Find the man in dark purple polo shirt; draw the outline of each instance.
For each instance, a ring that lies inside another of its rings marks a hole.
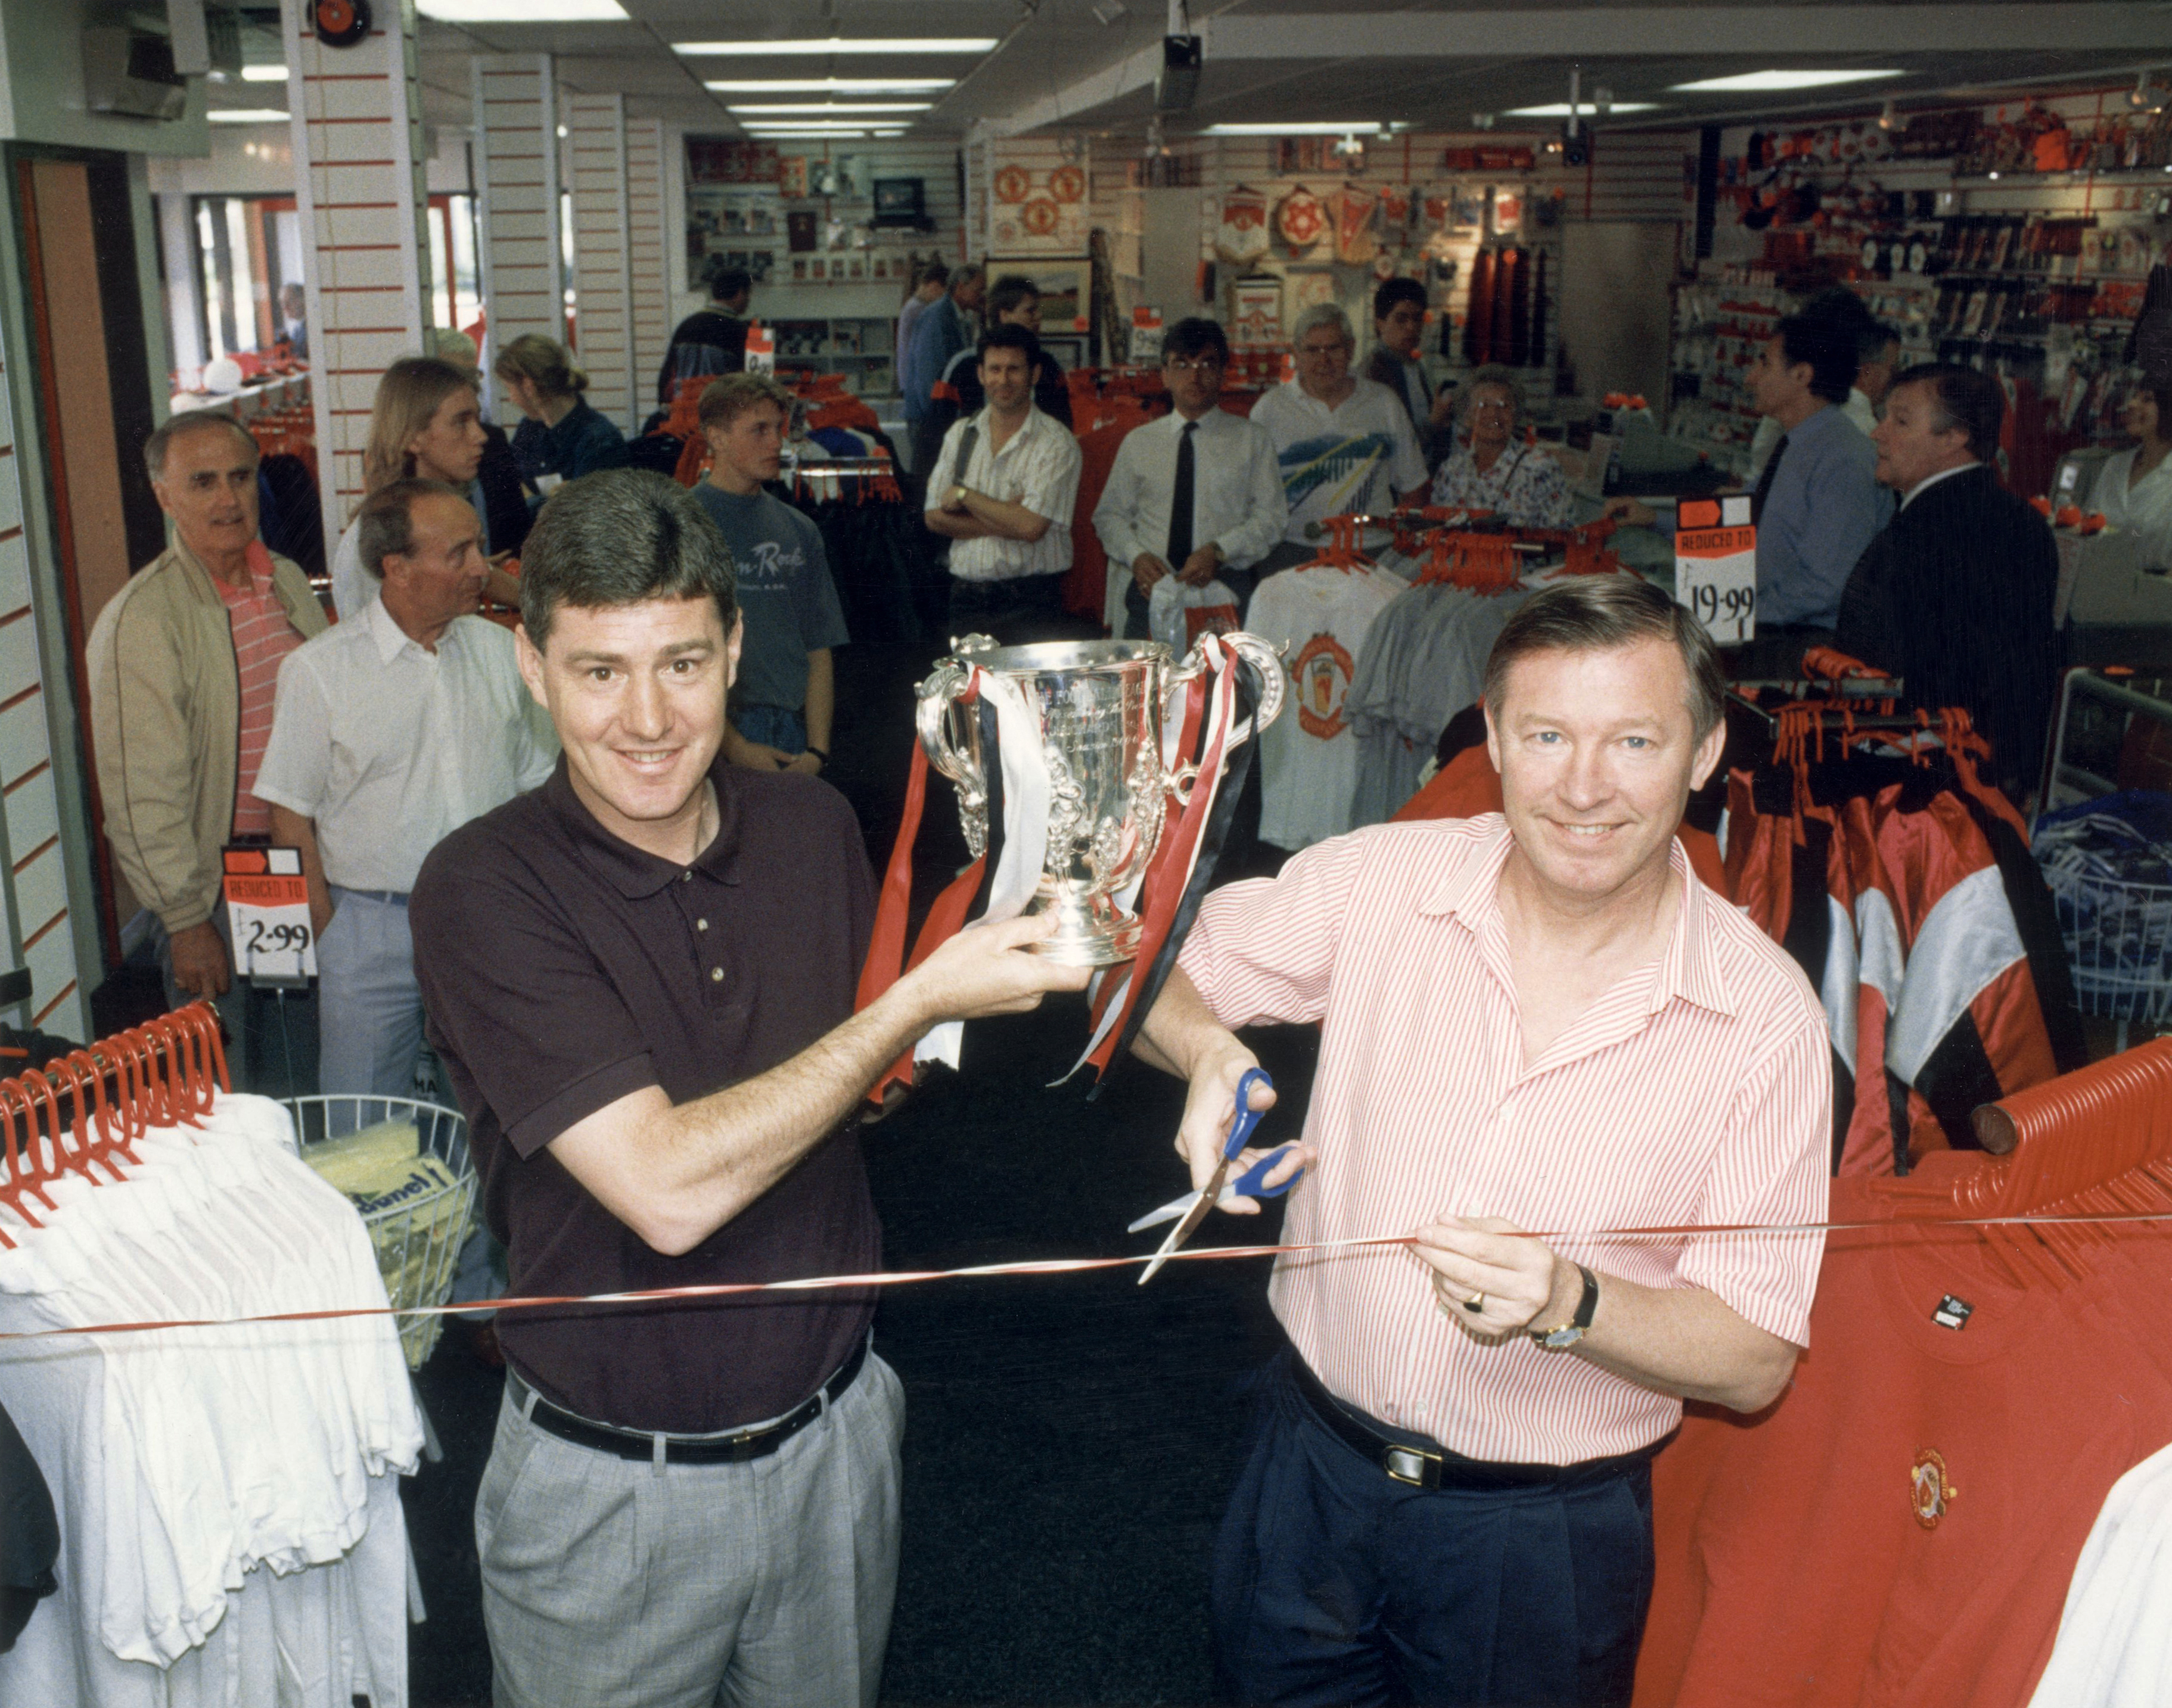
[[[841,796],[812,776],[734,768],[718,759],[741,638],[728,548],[689,493],[659,475],[609,470],[566,487],[543,508],[524,549],[522,673],[556,726],[564,756],[549,782],[449,835],[424,864],[410,905],[429,1031],[469,1118],[487,1222],[508,1249],[513,1294],[564,1296],[869,1271],[881,1245],[855,1131],[862,1098],[883,1068],[937,1022],[1023,1010],[1085,976],[1027,952],[1047,924],[1030,920],[962,932],[859,1015],[852,1004],[872,921],[873,885],[854,816]],[[498,1706],[874,1703],[895,1584],[902,1397],[895,1376],[867,1346],[873,1295],[854,1289],[653,1306],[505,1312],[498,1325],[509,1381],[476,1517]]]

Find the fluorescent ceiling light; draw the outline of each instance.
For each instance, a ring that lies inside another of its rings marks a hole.
[[[1326,121],[1246,123],[1221,123],[1209,126],[1204,133],[1210,136],[1354,135],[1382,135],[1407,128],[1406,125],[1368,121],[1363,121],[1331,122]]]
[[[750,133],[755,139],[768,141],[813,140],[831,141],[865,139],[868,133],[863,130],[846,129],[831,131],[781,130],[765,130]]]
[[[286,123],[290,121],[290,114],[282,109],[213,109],[206,114],[208,121],[212,123],[232,124]]]
[[[868,121],[842,121],[835,122],[806,120],[765,121],[743,121],[743,128],[753,134],[764,134],[787,130],[797,133],[820,133],[828,132],[863,132],[869,128]]]
[[[804,115],[896,113],[930,111],[933,103],[924,102],[849,102],[732,105],[727,110],[735,115]]]
[[[288,69],[283,63],[245,65],[240,74],[243,81],[251,83],[285,82],[288,76]]]
[[[742,41],[698,41],[674,43],[674,51],[683,56],[804,56],[825,54],[899,55],[981,54],[996,47],[997,38],[842,38]]]
[[[1895,69],[1858,69],[1789,70],[1772,69],[1691,82],[1670,86],[1672,91],[1723,93],[1787,91],[1857,83],[1906,74]]]
[[[705,81],[705,89],[727,94],[932,94],[954,87],[954,78],[833,78]]]
[[[617,0],[416,0],[421,14],[443,23],[494,24],[627,20],[627,15]]]
[[[1565,118],[1572,115],[1568,103],[1560,102],[1505,110],[1507,115],[1540,118]],[[1609,110],[1610,115],[1658,110],[1658,103],[1616,101]],[[1577,115],[1589,120],[1600,117],[1589,101],[1578,103]]]

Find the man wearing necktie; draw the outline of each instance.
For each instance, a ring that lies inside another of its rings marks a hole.
[[[1212,320],[1193,318],[1177,322],[1164,339],[1163,375],[1172,400],[1172,413],[1132,431],[1120,448],[1092,522],[1108,558],[1112,581],[1122,577],[1126,638],[1147,637],[1149,593],[1170,574],[1193,588],[1219,579],[1245,603],[1253,587],[1252,568],[1280,540],[1287,525],[1287,503],[1273,443],[1262,427],[1218,407],[1228,353],[1227,336]]]
[[[1838,620],[1840,598],[1851,569],[1890,514],[1890,501],[1875,482],[1876,451],[1843,409],[1858,365],[1854,331],[1825,318],[1800,315],[1782,319],[1750,370],[1750,389],[1759,408],[1782,432],[1753,491],[1752,515],[1758,529],[1756,639],[1730,661],[1730,674],[1750,678],[1793,675],[1806,647],[1828,641]]]

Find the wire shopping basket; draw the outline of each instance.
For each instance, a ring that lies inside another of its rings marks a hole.
[[[2072,972],[2078,1004],[2083,1013],[2154,1024],[2163,1022],[2172,1009],[2172,887],[2130,882],[2061,867],[2047,861],[2042,873],[2052,895]]]
[[[475,1222],[477,1175],[467,1146],[465,1119],[459,1111],[415,1098],[320,1094],[288,1100],[304,1161],[325,1158],[329,1143],[378,1131],[416,1163],[390,1190],[350,1194],[368,1232],[391,1305],[398,1309],[442,1306],[449,1301],[460,1252]],[[436,1315],[401,1319],[399,1333],[410,1369],[419,1369],[438,1341],[444,1319]],[[398,1131],[406,1126],[413,1130],[413,1151],[407,1153]]]

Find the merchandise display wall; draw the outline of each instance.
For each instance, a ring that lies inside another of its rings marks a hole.
[[[1732,127],[1722,133],[1712,251],[1676,294],[1669,431],[1737,473],[1745,467],[1757,417],[1747,390],[1747,368],[1777,320],[1818,287],[1843,282],[1901,335],[1903,362],[1956,361],[1997,373],[2014,405],[2005,479],[2019,492],[2040,493],[2062,452],[2116,429],[2124,352],[2152,263],[2172,234],[2172,122],[2132,112],[2118,90],[1917,114],[1890,133],[1866,117],[1818,125]]]

